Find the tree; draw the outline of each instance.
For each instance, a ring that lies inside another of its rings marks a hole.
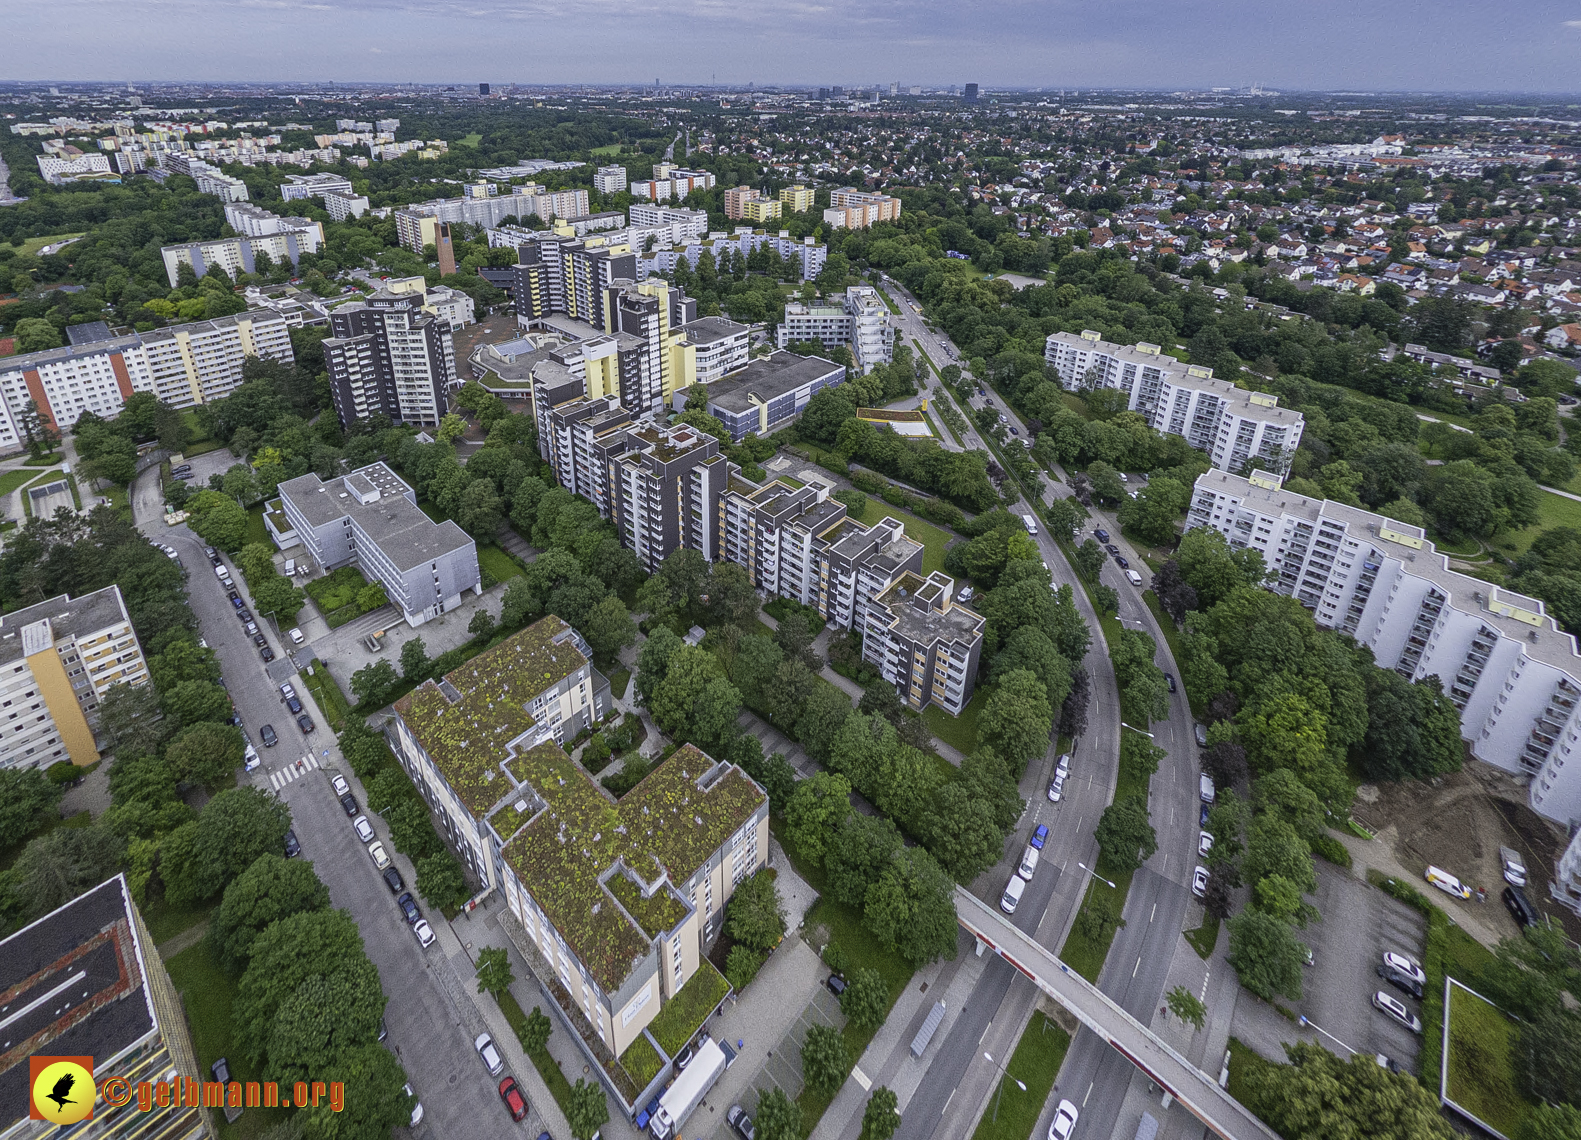
[[[759,605],[755,587],[744,567],[731,561],[716,565],[711,574],[707,586],[709,612],[717,622],[746,628],[758,611]]]
[[[418,892],[432,908],[442,909],[459,905],[468,898],[467,884],[460,865],[454,856],[447,851],[442,851],[415,861]]]
[[[108,738],[120,760],[130,756],[154,753],[175,725],[162,720],[159,705],[159,694],[153,685],[133,686],[122,681],[108,687],[100,702],[99,713],[99,728]],[[149,661],[152,670],[155,658]]]
[[[231,702],[225,690],[210,681],[190,680],[178,684],[161,695],[164,711],[180,725],[190,725],[203,722],[220,722],[228,719],[232,712]]]
[[[659,626],[651,633],[638,650],[635,690],[639,703],[651,706],[656,690],[667,674],[670,660],[685,645],[680,636],[665,626]]]
[[[414,1098],[403,1091],[409,1079],[394,1054],[374,1041],[349,1049],[331,1062],[328,1068],[314,1073],[312,1079],[339,1081],[346,1090],[355,1090],[354,1095],[346,1096],[341,1112],[334,1112],[326,1097],[317,1107],[310,1106],[300,1110],[305,1140],[386,1140],[394,1127],[409,1125]]]
[[[725,929],[732,939],[753,949],[764,951],[771,949],[783,938],[786,928],[784,907],[772,876],[764,868],[745,880],[736,888],[727,906]]]
[[[1087,712],[1091,696],[1091,679],[1084,667],[1077,666],[1072,669],[1071,688],[1061,708],[1057,730],[1059,735],[1075,739],[1084,734],[1087,723]]]
[[[1244,783],[1250,777],[1245,748],[1236,741],[1227,739],[1212,744],[1201,752],[1203,769],[1213,780],[1217,788],[1227,788]]]
[[[579,1077],[571,1089],[566,1107],[567,1122],[575,1140],[589,1140],[610,1118],[606,1098],[601,1086],[595,1082],[591,1084]]]
[[[521,1034],[522,1047],[530,1056],[545,1053],[552,1030],[552,1023],[548,1016],[543,1013],[540,1007],[536,1006],[527,1016]]]
[[[852,784],[843,776],[819,771],[810,778],[799,781],[785,812],[787,836],[804,858],[817,865],[824,863],[825,844],[839,824],[851,811],[849,800]]]
[[[1243,986],[1264,1000],[1271,1001],[1279,994],[1296,1001],[1302,996],[1302,974],[1304,952],[1288,923],[1279,918],[1256,909],[1249,909],[1229,920],[1230,950],[1228,959]]]
[[[1184,513],[1190,500],[1190,489],[1178,480],[1161,477],[1155,478],[1138,490],[1134,499],[1127,498],[1122,504],[1117,516],[1126,531],[1149,545],[1162,546],[1172,542],[1176,536],[1176,522]]]
[[[756,1134],[763,1140],[800,1140],[802,1132],[802,1119],[799,1105],[789,1099],[783,1089],[777,1085],[768,1091],[759,1094],[755,1124]]]
[[[382,582],[375,581],[357,591],[356,602],[359,609],[366,613],[379,609],[388,604],[388,597]]]
[[[454,517],[458,525],[475,537],[491,539],[499,530],[504,520],[502,504],[491,479],[475,478],[462,490]]]
[[[895,850],[879,878],[868,888],[863,915],[870,930],[879,941],[917,966],[955,954],[957,927],[953,898],[954,884],[928,852],[914,847]]]
[[[1377,1063],[1370,1052],[1360,1052],[1343,1061],[1319,1045],[1304,1042],[1284,1045],[1290,1065],[1260,1065],[1247,1072],[1251,1106],[1278,1134],[1296,1140],[1450,1140],[1455,1135],[1441,1115],[1436,1097],[1409,1075],[1392,1073]]]
[[[11,870],[13,884],[11,891],[25,921],[56,909],[117,873],[125,854],[127,844],[105,824],[97,823],[83,828],[58,828],[28,842]]]
[[[889,988],[883,977],[876,969],[862,968],[857,970],[849,980],[846,990],[840,996],[840,1007],[849,1022],[859,1030],[875,1029],[884,1022],[889,1006]]]
[[[248,517],[245,508],[233,498],[221,491],[203,490],[189,500],[185,508],[191,513],[187,525],[210,545],[228,552],[236,552],[244,544],[248,523]]]
[[[1078,912],[1073,926],[1090,945],[1104,946],[1115,931],[1126,926],[1121,914],[1121,903],[1117,900],[1113,891],[1105,887],[1095,889]]]
[[[1581,1016],[1556,1004],[1538,1012],[1520,1027],[1518,1048],[1511,1050],[1515,1062],[1517,1086],[1530,1100],[1566,1103],[1581,1108]]]
[[[1565,1104],[1540,1104],[1529,1113],[1515,1134],[1514,1140],[1581,1140],[1581,1109]]]
[[[598,661],[611,662],[622,648],[635,644],[637,637],[636,627],[627,608],[616,594],[608,594],[594,605],[583,622],[581,630]]]
[[[1200,610],[1210,610],[1237,588],[1260,583],[1265,573],[1261,554],[1249,547],[1233,551],[1224,535],[1210,527],[1196,527],[1186,532],[1177,549],[1176,556],[1181,576],[1197,593]]]
[[[1156,836],[1149,817],[1144,796],[1132,795],[1112,803],[1104,810],[1094,833],[1104,856],[1115,869],[1122,873],[1137,870],[1157,849]]]
[[[43,351],[62,346],[61,335],[50,321],[40,318],[24,318],[17,321],[13,330],[16,341],[15,351],[23,354]]]
[[[423,639],[415,637],[406,641],[402,646],[400,654],[400,662],[403,680],[416,682],[426,676],[432,664],[426,652],[426,647]]]
[[[480,607],[474,613],[468,624],[468,631],[476,639],[480,641],[487,641],[492,635],[496,625],[494,617],[485,609]]]
[[[309,977],[326,975],[348,961],[366,960],[362,940],[352,916],[344,910],[313,910],[290,915],[265,927],[253,941],[251,959],[238,985],[232,1008],[233,1035],[237,1046],[257,1063],[262,1065],[278,1011]],[[381,993],[374,1003],[381,1014],[385,1003]]]
[[[878,880],[902,845],[902,839],[894,823],[884,817],[852,812],[845,816],[829,839],[823,862],[829,894],[842,903],[860,909],[863,905],[870,886]]]
[[[1182,986],[1176,986],[1166,994],[1166,1002],[1171,1012],[1183,1021],[1191,1024],[1199,1031],[1205,1026],[1206,1006],[1189,990]]]
[[[208,803],[196,822],[184,825],[167,838],[161,865],[168,900],[177,906],[213,897],[263,854],[280,851],[292,818],[289,808],[271,794],[251,785],[222,790]]]
[[[1198,598],[1196,590],[1184,580],[1177,559],[1170,559],[1163,563],[1153,577],[1151,587],[1158,598],[1160,605],[1178,627],[1184,622],[1187,613],[1197,608]]]
[[[801,1049],[803,1075],[811,1088],[831,1095],[838,1090],[849,1072],[851,1064],[841,1032],[831,1026],[816,1024],[809,1029]]]
[[[386,657],[354,672],[351,679],[352,692],[358,699],[359,705],[365,707],[380,707],[386,703],[390,692],[399,684],[400,679],[393,664]]]
[[[859,1140],[891,1140],[900,1125],[901,1117],[898,1108],[898,1098],[894,1091],[884,1086],[878,1086],[873,1089],[864,1111]]]
[[[1096,540],[1089,538],[1075,550],[1072,561],[1076,570],[1089,581],[1096,582],[1106,560],[1106,553]]]
[[[210,924],[209,937],[222,962],[233,970],[244,969],[257,936],[272,923],[295,914],[328,909],[329,903],[328,890],[313,870],[312,863],[274,853],[267,853],[260,856],[226,888],[222,902]]]
[[[63,787],[54,783],[38,768],[0,768],[0,836],[6,836],[8,842],[13,842],[30,834],[58,804],[64,792]]]
[[[1018,779],[1030,760],[1047,749],[1052,720],[1048,689],[1036,674],[1024,669],[1014,669],[1000,677],[998,688],[989,696],[979,720],[978,736],[980,744],[988,744],[1004,759]]]
[[[334,963],[325,963],[323,971],[309,976],[280,1004],[268,1032],[266,1072],[283,1082],[315,1079],[348,1050],[377,1041],[379,1018],[386,1004],[376,967],[361,953]]]
[[[305,592],[280,575],[270,575],[252,589],[254,603],[259,613],[274,615],[283,626],[293,622],[305,603]]]
[[[502,992],[506,992],[515,979],[510,966],[508,951],[499,947],[485,947],[479,951],[476,971],[479,993],[488,992],[497,999]]]
[[[1033,673],[1043,682],[1050,708],[1060,708],[1070,690],[1071,674],[1070,665],[1059,653],[1042,628],[1022,627],[1011,632],[1003,647],[991,663],[990,680],[997,681],[1013,670],[1024,669]]]
[[[239,728],[226,724],[205,722],[191,725],[181,730],[167,745],[165,756],[175,778],[182,783],[199,784],[212,791],[229,779],[243,760],[245,740]]]

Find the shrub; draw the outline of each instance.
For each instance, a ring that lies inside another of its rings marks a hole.
[[[1312,841],[1311,846],[1313,852],[1328,861],[1342,868],[1350,868],[1352,864],[1352,859],[1348,848],[1332,836],[1325,834],[1321,834]]]
[[[728,982],[739,993],[753,980],[766,959],[766,955],[760,954],[743,945],[738,944],[732,947],[727,957],[725,975]]]

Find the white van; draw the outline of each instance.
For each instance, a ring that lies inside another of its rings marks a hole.
[[[1464,886],[1459,879],[1443,869],[1433,866],[1428,866],[1425,875],[1426,880],[1447,893],[1462,900],[1469,900],[1472,893],[1469,887]]]
[[[1030,881],[1035,874],[1039,859],[1039,853],[1037,849],[1029,844],[1024,851],[1023,857],[1018,869],[1018,873],[1021,878]]]
[[[222,581],[230,577],[229,569],[224,565],[220,565],[213,568],[217,578]]]
[[[1017,875],[1011,878],[1002,896],[1000,903],[1001,909],[1008,914],[1014,914],[1026,886],[1026,880]]]
[[[294,559],[286,559],[283,568],[283,575],[289,577],[295,575],[296,564]]]
[[[1202,803],[1213,804],[1215,800],[1215,787],[1212,779],[1207,773],[1201,773],[1199,780],[1199,793]]]
[[[1033,537],[1037,537],[1038,531],[1035,516],[1027,512],[1021,516],[1026,528],[1028,534]]]
[[[1137,571],[1128,569],[1125,572],[1125,576],[1132,586],[1139,588],[1143,587],[1143,580]]]

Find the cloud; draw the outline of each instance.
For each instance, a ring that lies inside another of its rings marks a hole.
[[[1568,20],[1564,22],[1564,26],[1572,28],[1581,28],[1581,20]]]
[[[369,50],[370,54],[383,54],[383,49],[376,47],[370,47]]]

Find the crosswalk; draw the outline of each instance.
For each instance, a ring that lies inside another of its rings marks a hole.
[[[303,755],[298,761],[292,762],[285,767],[270,774],[270,783],[273,790],[278,791],[287,784],[313,770],[319,769],[321,765],[318,757],[310,752]]]

